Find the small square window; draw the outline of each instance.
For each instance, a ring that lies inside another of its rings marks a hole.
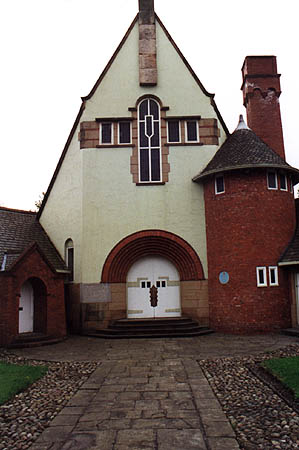
[[[277,176],[276,172],[272,171],[270,173],[270,170],[267,174],[268,185],[268,189],[277,189]]]
[[[280,190],[287,191],[287,179],[286,175],[282,174],[281,173],[279,177],[280,179]]]
[[[162,287],[166,288],[164,287],[166,287],[166,282],[164,279],[162,282]]]
[[[119,144],[131,144],[131,123],[129,122],[125,122],[125,121],[123,122],[119,122]]]
[[[191,121],[186,121],[186,142],[198,142],[198,126],[197,121],[193,120],[189,120]]]
[[[147,288],[150,288],[151,286],[151,282],[149,281],[145,284],[147,284]]]
[[[278,268],[275,266],[270,266],[269,269],[269,285],[272,286],[278,286]]]
[[[263,287],[267,286],[266,269],[266,267],[258,267],[256,268],[257,282],[257,286],[259,287]]]
[[[160,288],[160,281],[157,281],[156,283],[156,287],[159,288]]]
[[[146,288],[146,283],[147,282],[143,281],[141,283],[141,288]]]
[[[225,192],[224,181],[224,176],[222,175],[220,176],[216,176],[215,181],[215,193],[218,194]]]
[[[100,144],[112,144],[113,142],[113,132],[112,123],[106,122],[108,123],[105,122],[101,123],[100,132]]]
[[[178,120],[172,120],[168,122],[168,142],[171,143],[179,143],[180,141],[180,121]]]

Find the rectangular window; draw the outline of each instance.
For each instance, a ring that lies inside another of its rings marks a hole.
[[[257,267],[256,270],[257,282],[257,286],[259,287],[263,287],[267,286],[266,269],[266,267]]]
[[[224,183],[224,176],[220,175],[222,176],[216,176],[215,181],[215,193],[218,194],[225,192]]]
[[[277,189],[277,176],[276,172],[272,171],[271,172],[269,171],[267,175],[268,185],[268,189]]]
[[[272,286],[278,286],[278,268],[275,266],[270,266],[269,269],[269,285]]]
[[[198,125],[197,121],[193,120],[187,120],[186,123],[186,142],[198,142]]]
[[[172,120],[168,122],[168,142],[171,143],[179,143],[181,139],[180,138],[180,121],[178,120]]]
[[[280,179],[280,190],[287,191],[287,180],[286,175],[282,174],[281,173],[279,177]]]
[[[102,122],[100,128],[100,144],[113,144],[113,130],[112,123],[106,122]]]
[[[124,122],[126,121],[122,122],[119,122],[118,126],[119,138],[118,136],[119,144],[131,144],[131,123],[129,122]]]
[[[290,192],[293,193],[293,181],[291,177],[290,178]]]

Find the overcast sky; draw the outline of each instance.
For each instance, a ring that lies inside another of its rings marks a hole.
[[[34,203],[47,188],[81,104],[81,97],[88,94],[138,11],[138,0],[0,0],[0,40],[1,44],[0,99],[1,148],[0,205],[20,209],[35,209]],[[239,113],[243,113],[241,86],[241,67],[246,55],[276,55],[281,79],[282,94],[280,98],[287,159],[290,164],[299,167],[297,103],[299,99],[297,84],[299,69],[298,47],[299,39],[298,15],[295,0],[253,0],[246,2],[235,0],[214,0],[209,2],[202,0],[155,0],[155,10],[207,90],[215,95],[216,103],[230,131],[236,127]]]

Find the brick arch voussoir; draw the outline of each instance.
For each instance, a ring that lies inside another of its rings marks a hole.
[[[131,266],[138,260],[143,257],[150,256],[158,256],[166,258],[173,263],[179,272],[181,281],[204,279],[204,273],[200,259],[194,249],[183,239],[172,233],[160,230],[145,230],[128,236],[115,245],[107,257],[102,272],[101,281],[107,283],[126,282],[127,273]]]

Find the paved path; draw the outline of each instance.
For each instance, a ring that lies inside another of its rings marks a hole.
[[[46,360],[96,360],[101,361],[99,366],[31,447],[32,450],[79,450],[83,449],[116,450],[140,450],[147,449],[170,450],[232,450],[239,449],[234,432],[199,365],[197,360],[212,357],[252,354],[283,347],[295,339],[277,335],[249,337],[228,336],[216,334],[198,338],[178,339],[126,340],[107,341],[82,337],[73,337],[63,343],[53,346],[17,351],[23,356]]]

